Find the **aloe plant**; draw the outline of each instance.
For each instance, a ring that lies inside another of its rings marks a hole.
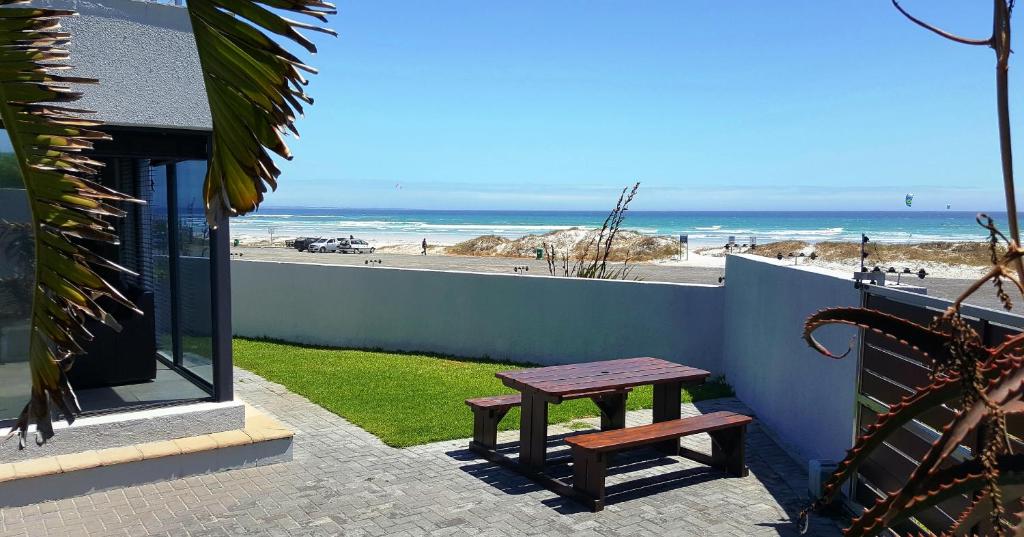
[[[950,532],[965,531],[987,515],[997,529],[1005,527],[1004,503],[1021,497],[1018,492],[1024,484],[1024,455],[1010,453],[1009,437],[1006,430],[1006,415],[1024,413],[1024,334],[1019,334],[994,347],[985,347],[978,334],[960,318],[959,309],[965,294],[928,327],[895,316],[863,308],[831,308],[812,315],[805,324],[804,337],[812,348],[833,359],[843,358],[848,353],[834,354],[815,340],[813,334],[820,327],[832,324],[852,325],[889,338],[931,360],[933,364],[932,382],[889,408],[859,438],[824,486],[822,496],[800,516],[805,519],[809,512],[826,508],[871,453],[904,425],[941,405],[959,405],[961,409],[952,424],[946,428],[901,489],[881,499],[853,520],[847,535],[875,535],[922,510],[958,494],[980,495]],[[987,432],[975,457],[963,462],[950,464],[950,455],[966,438],[981,427]],[[1004,268],[1024,255],[1024,251],[1010,243],[1010,251],[997,263]],[[1012,494],[1003,494],[1003,487],[1014,485]]]
[[[1007,517],[1008,506],[1019,512],[1024,492],[1024,455],[1012,453],[1006,416],[1024,413],[1024,334],[1014,335],[995,347],[986,347],[975,330],[960,317],[961,304],[990,281],[994,286],[998,297],[1007,311],[1013,307],[1007,284],[1023,296],[1024,252],[1020,245],[1015,195],[1009,113],[1008,82],[1013,0],[993,0],[992,33],[986,40],[960,37],[918,19],[893,0],[896,9],[914,23],[956,43],[993,48],[996,55],[996,99],[1005,202],[1008,215],[1009,238],[999,231],[991,218],[980,214],[977,221],[989,234],[992,268],[963,292],[943,314],[926,327],[895,316],[862,308],[835,308],[816,313],[805,322],[804,337],[812,348],[830,358],[843,358],[849,351],[836,356],[813,338],[816,328],[831,324],[851,325],[880,334],[924,355],[932,361],[931,383],[889,408],[859,437],[823,488],[822,496],[800,515],[805,531],[807,515],[828,505],[867,458],[900,427],[941,405],[959,406],[953,422],[946,427],[901,488],[881,498],[855,517],[845,534],[859,536],[877,534],[954,495],[964,495],[972,500],[950,529],[939,529],[949,535],[970,535],[977,523],[988,522],[997,535],[1024,535],[1024,523],[1019,516]],[[954,463],[950,456],[969,434],[980,432],[978,446],[970,459]],[[999,243],[1005,244],[1006,252],[1000,255]]]
[[[60,18],[75,15],[75,11],[24,7],[28,0],[0,0],[0,116],[11,140],[29,200],[36,255],[29,353],[32,386],[31,397],[6,438],[19,435],[19,447],[24,449],[29,426],[35,423],[39,445],[53,436],[50,405],[55,405],[70,425],[81,409],[65,374],[83,350],[80,344],[93,338],[83,324],[90,317],[118,330],[118,323],[102,306],[103,299],[111,299],[140,314],[139,310],[95,270],[100,267],[125,272],[131,271],[95,254],[87,246],[88,241],[116,243],[118,239],[108,219],[125,215],[116,203],[138,201],[95,182],[95,175],[102,164],[83,155],[95,141],[110,139],[98,122],[82,118],[89,112],[65,106],[81,97],[69,84],[89,85],[97,80],[60,75],[67,65],[69,34],[60,31]],[[282,11],[309,16],[324,22],[335,6],[319,0],[191,0],[188,4],[213,122],[213,141],[204,191],[208,223],[214,228],[226,216],[246,213],[258,207],[268,187],[275,188],[279,173],[270,154],[292,158],[283,138],[287,130],[297,135],[294,122],[304,103],[313,103],[302,87],[308,83],[301,73],[314,71],[267,34],[275,34],[314,52],[316,47],[297,30],[333,31],[284,18]]]

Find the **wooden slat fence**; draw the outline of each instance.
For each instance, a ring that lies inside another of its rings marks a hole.
[[[862,330],[860,354],[861,362],[858,396],[858,413],[857,434],[861,435],[886,407],[913,393],[914,389],[928,384],[931,365],[925,357],[883,336]],[[902,486],[940,431],[955,415],[956,407],[942,407],[905,426],[878,449],[860,469],[853,487],[853,498],[862,505],[869,505],[883,493],[891,492]],[[927,326],[948,302],[912,296],[908,293],[883,290],[869,285],[864,298],[866,307],[897,315]],[[1024,323],[1024,318],[971,307],[964,313],[989,346],[1001,342],[1009,335],[1019,333]],[[916,516],[918,523],[937,533],[949,527],[953,520],[967,505],[967,497],[956,497]],[[1024,422],[1014,419],[1010,424],[1010,433],[1017,438],[1024,438]],[[969,457],[977,439],[971,438],[955,456]],[[908,526],[894,529],[900,532],[920,532],[920,527]],[[1024,451],[1024,444],[1018,444],[1016,452]]]

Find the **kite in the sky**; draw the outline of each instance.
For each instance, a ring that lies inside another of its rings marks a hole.
[[[905,203],[907,207],[911,207],[913,202],[913,197],[915,196],[911,193],[907,193],[905,197]]]

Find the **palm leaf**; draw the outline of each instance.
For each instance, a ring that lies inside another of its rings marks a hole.
[[[294,125],[295,118],[303,112],[302,103],[313,104],[303,88],[307,83],[302,73],[317,73],[266,34],[270,33],[286,38],[314,54],[317,47],[297,30],[306,29],[336,35],[332,30],[287,19],[278,14],[283,11],[305,15],[326,23],[326,15],[337,13],[332,4],[318,0],[189,0],[188,7],[203,73],[213,124],[212,148],[204,189],[207,218],[213,228],[226,216],[246,214],[259,206],[268,188],[275,189],[280,171],[275,165],[271,153],[290,160],[293,156],[284,141],[286,130],[298,135]]]
[[[66,83],[88,84],[96,81],[55,74],[68,66],[60,62],[69,56],[64,48],[71,36],[60,31],[59,18],[75,14],[71,11],[9,6],[27,4],[22,0],[0,0],[0,53],[0,116],[11,140],[29,198],[36,259],[32,303],[29,360],[32,381],[31,396],[7,438],[19,435],[19,447],[24,448],[29,425],[35,424],[40,445],[52,436],[51,404],[55,404],[70,425],[80,408],[65,374],[82,349],[78,342],[92,337],[83,324],[88,317],[118,327],[99,302],[105,296],[141,313],[95,271],[99,266],[127,271],[89,251],[80,239],[116,242],[116,236],[105,218],[124,214],[110,202],[135,201],[92,180],[101,164],[81,155],[95,141],[108,139],[107,135],[95,129],[100,123],[81,119],[81,111],[62,106],[80,98]]]

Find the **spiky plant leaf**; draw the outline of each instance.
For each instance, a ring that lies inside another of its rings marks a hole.
[[[974,526],[984,522],[990,518],[991,498],[987,492],[976,497],[964,512],[960,514],[955,523],[948,531],[952,536],[969,536]],[[1024,485],[1009,485],[1003,487],[1001,491],[1004,508],[1008,510],[1024,498]]]
[[[893,524],[913,516],[928,508],[959,495],[974,493],[982,490],[986,483],[984,468],[978,459],[972,459],[952,466],[928,472],[923,478],[913,483],[913,493],[908,492],[909,485],[890,495],[853,520],[851,526],[844,531],[844,535],[861,537],[877,535]],[[1012,454],[998,457],[998,465],[1006,470],[1000,474],[999,483],[1003,486],[1024,486],[1024,454]]]
[[[952,495],[970,493],[986,484],[959,476],[948,482],[942,480],[954,473],[939,468],[950,455],[988,416],[992,404],[996,405],[1006,414],[1023,412],[1024,408],[1020,401],[1024,391],[1024,358],[1017,355],[1024,342],[1024,335],[1015,335],[994,348],[985,348],[969,337],[963,341],[979,355],[987,358],[979,362],[981,379],[987,385],[986,396],[959,412],[953,423],[948,425],[901,490],[875,503],[847,530],[847,535],[870,535]],[[920,388],[911,396],[892,406],[859,438],[824,486],[822,497],[811,506],[810,510],[822,509],[838,493],[839,487],[855,473],[860,464],[871,456],[872,452],[903,425],[937,406],[963,399],[965,384],[957,370],[947,368],[933,375],[932,384]],[[810,346],[828,358],[840,358],[846,355],[833,354],[812,336],[818,328],[831,324],[843,324],[864,328],[925,355],[940,364],[953,361],[950,343],[951,334],[884,313],[862,308],[833,308],[816,313],[806,320],[804,337]],[[982,511],[982,507],[975,506],[971,509]]]
[[[23,7],[25,0],[0,0],[0,93],[0,116],[11,140],[27,193],[32,219],[36,261],[32,302],[29,359],[32,383],[31,397],[6,439],[19,435],[19,447],[24,448],[29,425],[35,424],[40,445],[52,436],[51,404],[56,405],[70,425],[80,408],[65,374],[82,349],[79,342],[92,337],[83,324],[90,317],[115,328],[119,326],[99,302],[105,296],[139,313],[135,306],[96,272],[97,266],[129,271],[92,253],[80,239],[117,242],[111,226],[104,218],[124,215],[112,202],[135,200],[96,183],[92,178],[101,164],[82,156],[82,151],[91,148],[94,141],[108,139],[107,135],[95,129],[100,123],[81,119],[82,111],[62,106],[81,97],[66,84],[89,84],[96,80],[58,75],[66,66],[68,34],[60,32],[59,18],[75,14],[71,11]]]
[[[818,510],[830,502],[839,491],[842,484],[852,476],[863,461],[893,433],[912,420],[940,405],[950,402],[960,397],[962,393],[960,378],[940,378],[934,382],[917,390],[914,394],[905,398],[879,417],[855,443],[824,485],[821,498],[811,507]],[[828,358],[841,358],[849,354],[849,349],[840,355],[834,354],[814,338],[814,332],[824,326],[834,324],[850,325],[872,331],[929,356],[944,358],[949,355],[944,343],[948,335],[892,315],[870,309],[842,307],[826,309],[815,313],[806,320],[803,336],[807,344]]]
[[[890,436],[912,420],[940,405],[956,400],[961,396],[962,390],[959,378],[941,380],[920,389],[914,395],[906,397],[897,404],[890,407],[888,412],[880,415],[875,423],[869,426],[864,434],[858,437],[853,447],[848,450],[846,455],[823,486],[821,498],[816,501],[814,508],[819,509],[830,502],[841,489],[842,484],[853,476],[862,463],[869,458],[874,450],[888,440]]]
[[[279,169],[275,166],[271,152],[285,159],[293,158],[284,140],[286,130],[298,135],[294,125],[296,117],[303,112],[302,103],[313,104],[303,87],[308,83],[302,73],[317,73],[314,69],[286,50],[266,33],[282,36],[315,54],[317,47],[297,30],[304,29],[336,35],[330,29],[285,19],[278,12],[292,12],[326,22],[326,16],[337,12],[332,4],[319,0],[191,0],[187,3],[202,69],[213,122],[213,142],[204,189],[207,218],[210,225],[215,228],[224,216],[247,214],[259,206],[267,189],[276,189]]]
[[[823,309],[813,314],[805,321],[803,337],[810,346],[823,355],[832,358],[844,358],[851,350],[849,349],[838,355],[831,352],[813,337],[814,331],[826,324],[842,324],[862,328],[883,336],[937,360],[943,361],[948,359],[949,352],[946,346],[950,334],[923,326],[890,314],[865,308],[845,307]]]

